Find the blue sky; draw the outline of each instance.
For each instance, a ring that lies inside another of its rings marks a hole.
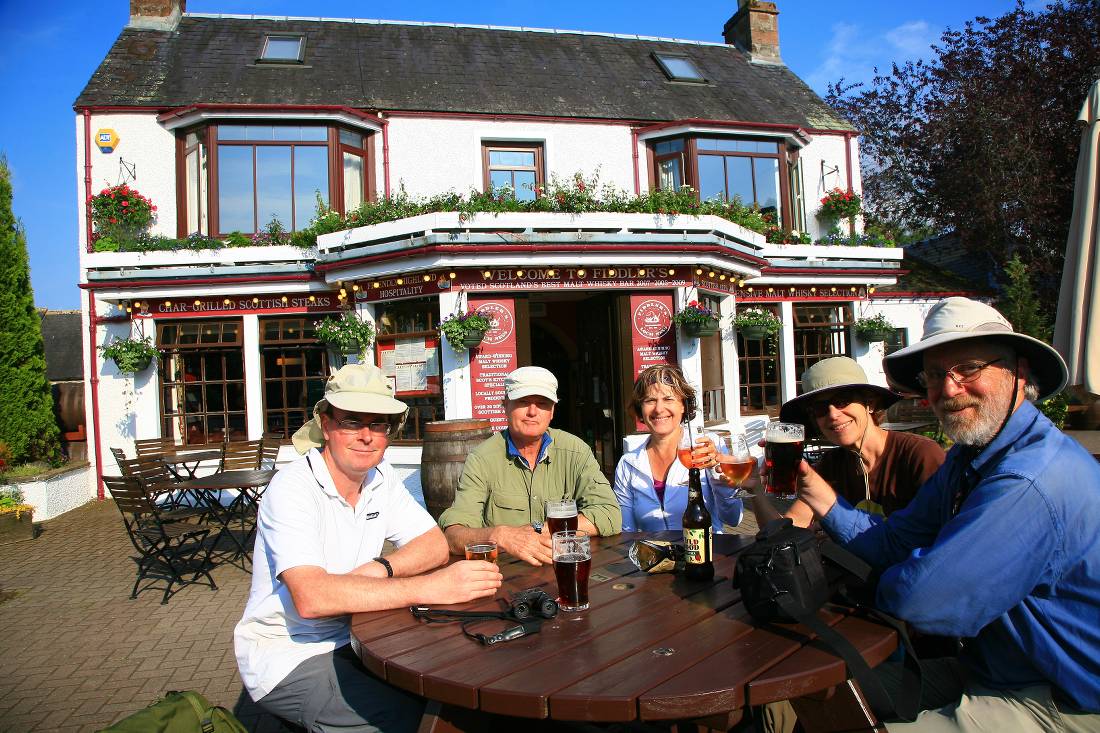
[[[62,310],[79,307],[76,211],[79,192],[75,165],[76,133],[72,104],[129,18],[127,0],[30,2],[26,0],[0,0],[0,84],[6,104],[0,119],[0,150],[13,170],[14,210],[26,227],[36,304]],[[609,32],[720,42],[722,26],[736,8],[736,0],[696,0],[689,5],[615,0],[558,0],[546,3],[483,0],[479,2],[308,0],[188,0],[189,12],[370,18],[505,25]],[[924,57],[946,27],[958,28],[978,14],[996,16],[1012,10],[1014,0],[971,0],[961,3],[897,3],[880,0],[851,0],[826,3],[819,0],[778,0],[781,53],[787,65],[820,93],[841,76],[850,81],[869,79],[875,66],[888,70],[892,62]]]

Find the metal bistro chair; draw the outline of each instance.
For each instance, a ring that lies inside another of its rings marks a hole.
[[[128,459],[124,457],[117,459],[120,470],[125,477],[136,478],[150,500],[157,504],[161,512],[174,520],[181,520],[194,518],[205,519],[209,510],[197,502],[193,504],[185,503],[187,495],[177,490],[178,479],[160,459],[148,456],[143,458]]]
[[[151,588],[159,579],[167,582],[161,604],[166,604],[173,593],[173,586],[181,587],[201,582],[204,577],[213,591],[218,589],[209,572],[212,547],[205,541],[211,528],[193,523],[166,520],[156,505],[146,494],[136,477],[103,477],[104,482],[118,506],[131,541],[139,556],[134,559],[137,564],[137,577],[130,598],[136,598],[143,580],[149,579],[154,581],[141,590]]]

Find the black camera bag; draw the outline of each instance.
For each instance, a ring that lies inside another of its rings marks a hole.
[[[902,622],[854,599],[861,590],[866,594],[871,576],[871,567],[854,555],[828,540],[820,541],[811,530],[795,527],[789,517],[768,522],[756,536],[756,541],[738,555],[733,585],[741,590],[741,600],[757,622],[797,622],[809,628],[823,643],[844,660],[852,676],[856,678],[872,709],[880,719],[914,720],[918,712],[922,680],[918,659]],[[818,617],[817,612],[833,595],[839,595],[842,602],[856,606],[867,615],[894,628],[905,651],[902,692],[895,703],[863,658],[848,640]]]

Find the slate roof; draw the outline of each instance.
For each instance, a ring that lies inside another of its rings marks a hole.
[[[175,31],[124,29],[76,102],[76,106],[135,106],[178,107],[197,103],[339,105],[364,109],[540,115],[647,121],[702,119],[789,124],[812,128],[848,130],[853,129],[784,65],[752,64],[740,50],[727,44],[676,41],[565,31],[512,30],[489,27],[307,19],[275,19],[185,14]],[[306,38],[305,62],[299,66],[255,64],[264,38],[267,33],[303,33]],[[651,56],[655,51],[688,55],[708,80],[708,84],[670,83]]]
[[[43,335],[48,380],[52,382],[83,380],[83,343],[81,335],[81,312],[76,310],[66,311],[53,311],[40,309],[42,335]]]

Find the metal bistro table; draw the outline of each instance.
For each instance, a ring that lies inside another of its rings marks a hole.
[[[671,574],[640,574],[626,556],[631,541],[642,538],[678,539],[680,533],[630,534],[594,539],[589,611],[561,615],[543,624],[539,633],[486,648],[463,636],[459,624],[421,624],[406,609],[355,614],[352,619],[352,645],[369,670],[395,685],[431,700],[422,730],[453,731],[485,729],[484,713],[531,719],[604,722],[651,721],[691,721],[723,731],[740,720],[745,707],[792,698],[806,731],[871,729],[873,722],[855,683],[847,681],[844,662],[811,639],[809,631],[797,624],[755,625],[730,582],[736,554],[752,541],[744,536],[716,536],[716,578],[711,582],[691,582]],[[892,629],[830,605],[819,614],[848,638],[873,666],[892,654],[898,643]],[[505,580],[499,600],[527,587],[542,586],[556,595],[553,566],[531,567],[502,554],[500,564]],[[460,609],[497,609],[498,599],[454,606]],[[508,623],[496,620],[472,628],[485,634],[503,628]]]
[[[173,486],[176,490],[192,493],[201,504],[209,508],[237,546],[239,555],[251,562],[247,547],[256,527],[246,528],[246,522],[249,511],[255,509],[265,488],[277,471],[273,469],[245,469],[224,471],[183,481]],[[221,491],[236,489],[239,493],[229,505],[223,505],[220,500]],[[239,520],[244,539],[238,539],[231,526],[235,520]]]

